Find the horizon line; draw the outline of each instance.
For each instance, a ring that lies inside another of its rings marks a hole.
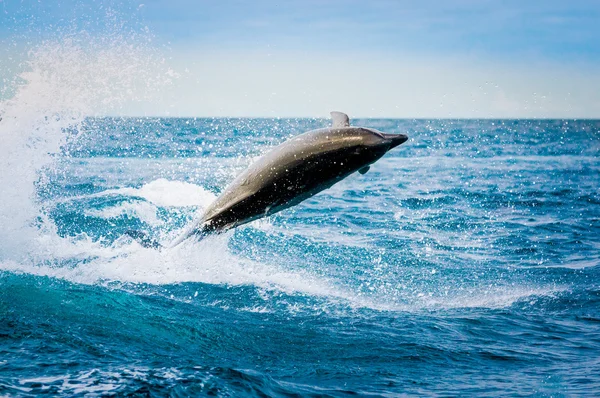
[[[437,120],[446,120],[450,121],[454,120],[469,121],[487,120],[510,121],[520,120],[527,121],[600,121],[600,116],[596,117],[374,117],[371,116],[367,117],[351,117],[350,120],[420,120],[424,121]],[[283,120],[297,119],[330,120],[330,117],[298,116],[185,116],[153,115],[100,115],[98,116],[87,116],[84,118],[137,118],[141,119],[145,118],[191,119],[261,119],[268,120],[285,119]]]

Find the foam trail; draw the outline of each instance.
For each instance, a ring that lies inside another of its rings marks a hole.
[[[349,299],[350,295],[336,288],[329,281],[314,277],[308,272],[283,270],[278,267],[252,261],[231,254],[227,246],[231,237],[231,233],[211,237],[201,242],[187,242],[174,249],[159,251],[142,247],[133,241],[116,242],[107,248],[97,243],[85,238],[75,242],[66,240],[51,240],[57,247],[57,255],[52,264],[25,264],[12,261],[0,261],[0,270],[58,278],[81,284],[100,284],[104,282],[147,283],[159,285],[186,282],[198,282],[210,284],[249,285],[278,290],[290,293],[297,293],[344,298]],[[78,260],[76,266],[68,266],[73,259]]]

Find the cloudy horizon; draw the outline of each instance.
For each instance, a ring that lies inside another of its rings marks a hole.
[[[425,1],[418,4],[406,1],[378,1],[366,3],[356,1],[290,2],[279,4],[269,1],[212,3],[183,0],[138,2],[126,1],[99,1],[91,3],[69,0],[55,5],[2,0],[0,4],[0,39],[5,45],[0,73],[5,82],[12,81],[20,71],[18,56],[69,25],[93,35],[103,35],[108,14],[118,13],[123,29],[148,31],[155,50],[164,56],[172,80],[153,101],[132,101],[107,114],[139,116],[227,117],[327,117],[329,110],[341,110],[356,118],[375,117],[412,118],[600,118],[600,29],[595,22],[600,16],[600,5],[591,1],[577,1],[567,4],[557,1],[519,3],[510,0],[500,5],[492,1]]]

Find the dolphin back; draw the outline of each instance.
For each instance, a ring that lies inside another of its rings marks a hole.
[[[206,210],[203,216],[204,221],[209,221],[225,209],[254,195],[266,187],[276,183],[292,170],[296,170],[300,167],[310,165],[327,153],[332,153],[357,146],[364,145],[365,138],[370,139],[369,134],[361,128],[327,128],[307,132],[284,142],[272,149],[262,157],[252,164],[236,178]]]

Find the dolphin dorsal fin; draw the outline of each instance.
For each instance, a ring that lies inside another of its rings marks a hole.
[[[330,112],[332,119],[332,127],[334,128],[349,127],[350,123],[348,115],[344,113],[335,111],[331,111],[333,112]]]

